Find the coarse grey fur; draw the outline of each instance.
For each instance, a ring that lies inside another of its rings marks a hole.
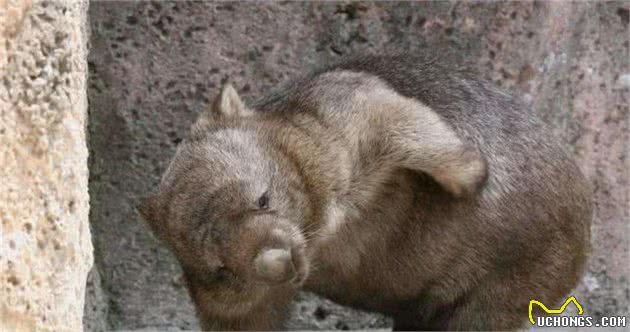
[[[247,108],[230,85],[226,86],[208,111],[201,115],[166,171],[158,192],[146,200],[139,209],[155,233],[171,246],[182,267],[204,329],[280,329],[293,295],[300,286],[346,305],[392,315],[398,330],[449,329],[517,329],[527,320],[527,305],[532,298],[553,306],[567,295],[580,278],[589,248],[591,209],[590,189],[574,162],[550,131],[526,106],[456,64],[427,55],[362,56],[329,67],[294,82]]]

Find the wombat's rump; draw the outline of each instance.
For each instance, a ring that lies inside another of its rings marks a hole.
[[[230,86],[225,87],[207,112],[203,113],[179,148],[157,191],[139,207],[154,232],[168,243],[180,261],[204,329],[281,329],[293,295],[301,287],[347,305],[392,315],[396,329],[516,329],[526,322],[528,303],[532,298],[551,305],[563,299],[576,284],[582,271],[589,245],[591,210],[589,189],[578,168],[550,131],[526,106],[457,65],[419,56],[366,56],[335,65],[293,82],[248,108]]]

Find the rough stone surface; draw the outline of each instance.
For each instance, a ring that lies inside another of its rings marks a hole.
[[[628,138],[630,71],[628,60],[628,2],[521,2],[499,3],[418,2],[392,3],[170,3],[95,2],[90,9],[92,44],[89,79],[92,207],[91,222],[96,250],[96,267],[89,296],[85,320],[91,329],[195,328],[197,324],[177,266],[171,254],[147,232],[133,208],[139,197],[154,189],[173,152],[197,114],[211,101],[223,79],[230,77],[246,100],[252,100],[272,87],[319,64],[353,52],[400,50],[419,52],[426,48],[449,49],[457,56],[478,66],[486,78],[523,97],[560,137],[569,143],[586,176],[592,181],[596,202],[593,230],[593,254],[584,280],[575,293],[589,315],[627,315],[630,293],[628,286],[628,223],[629,185]],[[317,329],[388,328],[390,321],[380,316],[348,310],[306,293],[296,305],[292,327]]]
[[[0,0],[0,331],[81,331],[87,273],[92,265],[92,248],[89,230],[88,207],[88,151],[86,143],[87,99],[86,91],[87,73],[87,1],[32,2],[28,0]]]

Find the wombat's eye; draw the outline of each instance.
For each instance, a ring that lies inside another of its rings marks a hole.
[[[269,207],[269,196],[268,192],[265,192],[259,199],[258,198],[257,205],[259,209],[268,209]]]
[[[215,276],[215,280],[219,282],[225,281],[229,279],[231,277],[232,273],[225,267],[219,267],[216,272]]]

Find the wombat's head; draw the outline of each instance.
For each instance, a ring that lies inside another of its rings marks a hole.
[[[158,192],[142,202],[139,207],[140,212],[155,234],[169,244],[179,261],[195,301],[230,309],[235,315],[262,300],[267,292],[276,292],[298,286],[307,277],[308,270],[299,197],[300,193],[295,189],[272,148],[261,142],[259,129],[247,125],[255,115],[245,107],[232,87],[227,85],[207,112],[202,114],[192,130],[190,138],[181,144],[163,177]]]

